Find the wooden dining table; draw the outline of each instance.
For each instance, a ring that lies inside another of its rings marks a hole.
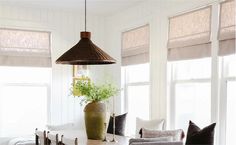
[[[112,134],[108,134],[107,133],[106,138],[108,141],[96,140],[87,139],[87,136],[85,131],[81,130],[62,130],[58,131],[50,131],[50,134],[58,134],[60,138],[62,134],[65,138],[74,140],[76,137],[78,140],[78,145],[129,145],[129,140],[130,138],[128,137],[115,135],[115,138],[117,142],[109,142],[113,139],[113,135]]]

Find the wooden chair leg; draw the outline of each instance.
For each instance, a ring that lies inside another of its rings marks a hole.
[[[39,145],[39,138],[35,133],[35,144],[38,145]],[[34,130],[37,131],[37,128]]]

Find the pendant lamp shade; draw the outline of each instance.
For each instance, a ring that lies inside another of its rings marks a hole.
[[[108,64],[112,64],[116,62],[115,59],[114,59],[101,49],[97,46],[90,40],[91,36],[91,34],[90,32],[86,32],[86,28],[87,20],[86,22],[87,10],[87,0],[85,0],[85,31],[83,32],[81,32],[81,40],[74,46],[57,59],[56,62],[57,64],[61,64],[80,65],[97,65]]]
[[[81,65],[97,65],[108,64],[112,64],[116,62],[115,59],[110,56],[105,52],[97,46],[90,40],[91,34],[90,32],[81,32],[81,39],[78,43],[56,60],[56,63],[59,64]]]

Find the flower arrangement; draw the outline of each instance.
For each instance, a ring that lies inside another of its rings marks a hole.
[[[96,85],[89,80],[91,79],[80,79],[76,81],[73,86],[73,95],[76,96],[83,96],[83,99],[81,100],[81,104],[85,103],[94,102],[104,101],[108,99],[113,96],[117,95],[118,91],[118,89],[113,85],[109,83],[108,83],[101,85]]]

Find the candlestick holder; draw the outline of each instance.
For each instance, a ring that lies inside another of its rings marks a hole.
[[[111,142],[118,142],[115,138],[115,127],[116,129],[115,122],[115,113],[113,113],[112,117],[113,115],[113,140],[112,138]]]
[[[103,142],[109,142],[109,139],[108,141],[106,135],[107,137],[107,129],[106,131],[107,127],[107,123],[104,123],[105,130],[104,128],[105,132],[104,131],[105,136],[103,140]]]

